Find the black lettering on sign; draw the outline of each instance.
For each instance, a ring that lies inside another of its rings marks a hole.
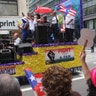
[[[13,20],[14,21],[10,21],[6,20],[5,22],[0,22],[0,28],[4,26],[9,26],[7,27],[15,26],[15,21]]]

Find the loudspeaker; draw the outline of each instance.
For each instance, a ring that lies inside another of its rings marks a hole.
[[[18,52],[28,53],[29,52],[33,52],[32,44],[30,43],[22,43],[20,44],[19,44],[18,48]]]
[[[0,44],[0,49],[3,49],[3,44]]]
[[[7,49],[1,49],[0,52],[0,63],[9,63],[15,61],[16,61],[16,55],[14,49],[10,49],[6,48]]]
[[[35,39],[37,44],[47,44],[48,42],[48,35],[49,31],[48,33],[49,29],[49,25],[48,24],[50,23],[46,24],[48,23],[41,24],[37,23],[39,24],[35,27]]]

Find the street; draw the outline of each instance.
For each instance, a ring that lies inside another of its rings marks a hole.
[[[84,80],[84,76],[82,72],[83,71],[79,72],[78,72],[72,75],[73,76],[72,83],[72,90],[79,92],[81,95],[82,96],[86,96],[87,94],[87,87],[88,89],[86,82],[85,78]],[[86,60],[88,65],[90,69],[94,68],[96,64],[96,57],[95,52],[96,54],[96,47],[94,53],[93,52],[92,54],[90,49],[86,49],[87,57],[86,55]],[[21,86],[21,89],[23,93],[23,96],[35,96],[33,92],[31,87],[29,86],[31,85],[23,85],[25,86]]]

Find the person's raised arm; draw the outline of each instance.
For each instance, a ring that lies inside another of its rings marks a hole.
[[[86,80],[90,79],[90,71],[87,64],[85,58],[86,60],[86,54],[85,49],[87,45],[88,41],[87,39],[84,44],[83,48],[80,54],[80,58],[81,60],[83,73],[85,77]]]
[[[83,49],[80,54],[80,58],[81,60],[83,73],[84,75],[86,80],[90,79],[90,71],[87,64],[85,60],[86,58],[86,53]]]

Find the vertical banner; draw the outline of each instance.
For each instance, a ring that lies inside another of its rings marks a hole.
[[[74,60],[74,49],[72,48],[61,48],[61,49],[47,50],[45,52],[46,64],[57,63],[61,62],[65,62]]]
[[[71,14],[75,16],[75,37],[78,39],[80,36],[80,31],[83,26],[83,18],[82,5],[82,0],[62,0],[60,3],[56,4],[55,5],[55,9],[61,17],[61,13],[62,14],[65,16],[68,14]],[[62,21],[61,20],[63,19],[60,18],[59,22],[61,23]]]

